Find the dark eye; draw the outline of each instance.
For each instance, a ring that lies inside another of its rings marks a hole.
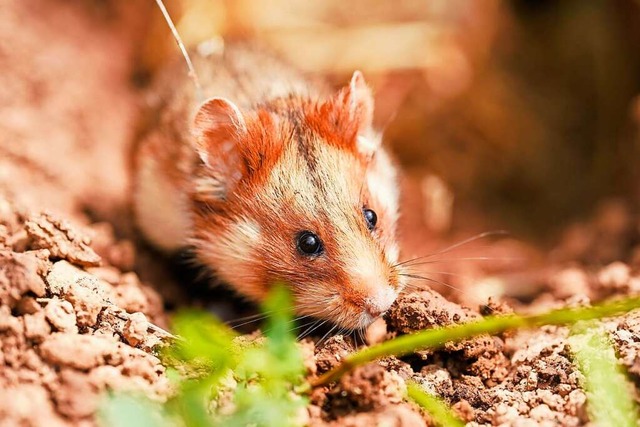
[[[301,254],[306,255],[320,255],[324,249],[321,241],[319,237],[315,234],[311,232],[307,231],[303,231],[298,235],[297,240],[297,247]]]
[[[364,209],[363,212],[364,217],[366,222],[369,229],[372,230],[375,228],[377,221],[377,215],[374,210],[368,209]]]

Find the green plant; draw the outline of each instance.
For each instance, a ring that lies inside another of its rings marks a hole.
[[[474,322],[418,332],[398,337],[375,346],[365,348],[347,357],[342,364],[310,383],[305,380],[302,356],[291,331],[292,306],[289,294],[283,287],[275,287],[264,307],[265,313],[270,313],[263,337],[253,341],[239,336],[208,314],[187,312],[176,317],[173,330],[181,338],[164,356],[166,364],[173,367],[170,372],[178,391],[164,406],[139,397],[111,395],[101,410],[101,418],[105,425],[123,427],[146,425],[225,426],[276,426],[301,425],[303,418],[299,418],[307,403],[305,395],[312,387],[331,383],[355,367],[389,355],[402,356],[424,348],[438,348],[447,342],[467,340],[481,334],[496,334],[512,329],[537,327],[543,325],[574,325],[579,322],[619,315],[640,307],[640,298],[629,298],[589,307],[558,309],[543,314],[527,316],[516,315],[492,316]],[[612,349],[604,337],[584,328],[570,338],[578,368],[583,372],[592,418],[600,425],[632,425],[637,419],[637,410],[628,397],[624,398],[626,380],[620,372]],[[414,383],[408,383],[407,396],[425,409],[437,425],[458,427],[462,423],[441,400],[428,394]]]
[[[458,342],[484,334],[497,334],[508,330],[522,328],[530,328],[545,325],[570,325],[582,321],[619,315],[640,307],[640,298],[634,297],[601,304],[589,307],[557,309],[543,314],[526,316],[518,315],[489,316],[477,321],[435,329],[426,330],[411,334],[401,336],[374,346],[365,348],[345,358],[342,364],[324,374],[312,383],[313,387],[330,383],[355,367],[386,356],[402,356],[423,349],[439,348],[448,342]]]
[[[407,382],[407,396],[421,406],[431,417],[436,424],[442,427],[462,427],[464,424],[447,405],[441,399],[426,392],[417,384],[411,381]]]
[[[265,312],[272,313],[265,327],[265,337],[252,341],[243,339],[213,317],[204,313],[186,312],[176,316],[172,330],[182,338],[165,353],[163,362],[173,367],[170,372],[178,391],[163,405],[155,404],[145,399],[131,396],[111,395],[101,409],[101,418],[105,426],[124,427],[144,425],[227,426],[276,426],[299,425],[298,419],[306,404],[306,398],[292,390],[304,382],[304,369],[302,357],[290,328],[292,314],[290,296],[284,287],[275,287],[264,305]]]
[[[599,329],[597,323],[591,321],[585,326],[573,328],[569,341],[576,365],[584,376],[583,385],[587,395],[588,405],[588,411],[593,424],[602,427],[609,426],[630,427],[638,425],[638,408],[633,398],[633,387],[616,358],[615,351],[606,333]]]

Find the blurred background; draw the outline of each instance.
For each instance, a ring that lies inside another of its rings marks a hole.
[[[376,125],[385,129],[386,141],[403,167],[412,196],[405,206],[422,212],[420,221],[435,232],[445,232],[464,222],[466,228],[506,228],[515,233],[548,245],[567,222],[589,215],[601,200],[613,196],[634,200],[639,194],[637,121],[640,117],[640,49],[640,2],[629,0],[567,0],[560,2],[541,0],[409,0],[380,2],[329,0],[311,2],[304,0],[171,0],[165,1],[187,45],[210,39],[253,36],[305,71],[329,77],[336,85],[345,84],[354,69],[361,69],[376,93]],[[141,48],[141,75],[150,74],[169,56],[178,52],[160,13],[153,7],[148,36]]]
[[[444,267],[448,287],[482,293],[473,300],[482,302],[487,294],[536,292],[534,284],[544,282],[549,266],[570,262],[601,266],[618,259],[640,267],[640,173],[640,97],[640,0],[400,0],[396,1],[334,0],[164,0],[187,46],[239,38],[253,38],[312,75],[326,78],[337,87],[345,84],[355,69],[360,69],[376,93],[376,121],[401,168],[403,192],[401,234],[404,259],[428,254],[487,230],[507,229],[512,235],[495,246],[484,240],[451,256],[460,262]],[[164,63],[180,54],[154,0],[9,0],[0,5],[0,189],[32,209],[47,208],[85,224],[99,223],[120,238],[139,243],[131,223],[131,148],[140,125],[143,90]],[[164,271],[148,278],[162,259],[157,253],[138,251],[136,269],[146,281],[157,284],[168,276]],[[495,273],[504,274],[500,282],[481,279]],[[488,257],[486,264],[466,259]],[[507,263],[507,257],[527,261]]]

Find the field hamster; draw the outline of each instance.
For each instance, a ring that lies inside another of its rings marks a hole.
[[[405,285],[397,266],[399,250],[396,240],[399,198],[395,167],[381,144],[381,135],[372,128],[374,98],[361,73],[356,70],[347,86],[333,93],[322,84],[307,79],[303,74],[258,48],[247,44],[228,44],[218,49],[195,49],[192,59],[207,100],[199,105],[183,63],[177,62],[161,71],[153,83],[148,102],[148,123],[135,151],[134,209],[138,226],[149,241],[166,252],[191,246],[199,263],[211,269],[222,281],[253,301],[262,302],[273,283],[283,282],[291,289],[297,314],[327,320],[347,329],[364,328],[389,308]]]

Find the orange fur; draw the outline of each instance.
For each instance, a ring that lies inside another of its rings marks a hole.
[[[329,320],[347,328],[363,328],[388,307],[403,287],[403,282],[393,264],[397,262],[395,235],[397,204],[393,168],[382,148],[374,152],[363,150],[359,137],[376,138],[371,126],[373,107],[372,95],[361,74],[356,72],[348,86],[331,96],[324,96],[308,82],[299,83],[291,79],[289,70],[283,69],[279,72],[289,80],[262,83],[279,88],[274,96],[264,96],[270,86],[259,87],[252,93],[238,92],[238,87],[219,89],[219,97],[209,99],[196,112],[190,137],[173,143],[168,135],[165,144],[180,144],[192,147],[190,167],[167,173],[185,178],[172,181],[177,189],[190,195],[190,225],[188,244],[192,245],[199,260],[242,294],[256,301],[262,301],[274,282],[284,282],[292,288],[298,313]],[[250,66],[237,78],[243,82],[227,81],[227,85],[254,89],[261,76],[252,76],[258,70],[265,74],[279,75],[260,65],[260,56],[252,52],[237,63]],[[296,249],[296,237],[303,229],[317,234],[324,244],[324,254],[313,257],[305,256]],[[375,209],[379,219],[375,230],[369,231],[362,212],[363,207]],[[163,157],[156,150],[142,150],[140,155]],[[370,186],[371,182],[383,183],[381,190]],[[218,74],[225,74],[223,55]]]

